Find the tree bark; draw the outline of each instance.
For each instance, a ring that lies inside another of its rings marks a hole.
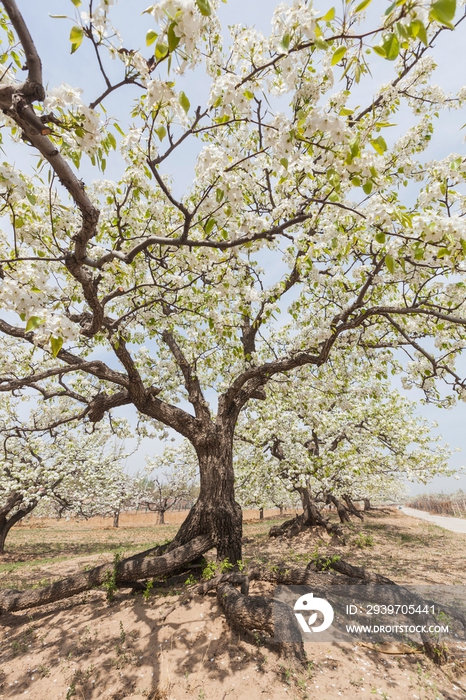
[[[344,500],[347,505],[348,509],[350,512],[361,520],[365,520],[362,512],[357,509],[349,495],[346,494],[342,496]]]
[[[37,506],[37,501],[32,502],[28,507],[20,508],[12,515],[8,516],[12,509],[22,502],[22,497],[18,494],[10,494],[10,495],[3,509],[0,510],[0,554],[3,554],[5,549],[5,541],[12,527],[30,513]]]
[[[161,525],[165,524],[165,518],[164,520],[165,512],[160,510],[158,511],[157,512],[157,524]]]
[[[269,534],[270,537],[280,536],[285,534],[290,537],[295,536],[307,528],[319,526],[324,527],[328,533],[339,538],[344,541],[342,532],[339,526],[333,524],[321,514],[315,502],[310,489],[305,487],[296,487],[299,493],[302,501],[303,513],[290,520],[286,521],[280,526],[275,526],[270,529]]]
[[[118,528],[119,526],[119,518],[120,514],[119,511],[115,511],[113,517],[113,526],[114,528]]]
[[[370,499],[368,498],[364,498],[364,511],[366,512],[371,510],[371,506]]]
[[[233,430],[228,426],[220,426],[216,425],[201,443],[195,446],[199,462],[200,478],[200,490],[198,499],[180,528],[170,547],[174,548],[186,543],[195,537],[208,534],[212,539],[217,551],[217,558],[220,562],[227,558],[234,566],[242,557],[242,513],[240,505],[235,501],[234,492],[233,447]]]
[[[263,520],[264,516],[264,510],[265,509],[261,508],[259,510],[259,519],[262,520]]]
[[[336,498],[333,494],[327,494],[327,503],[330,503],[334,505],[336,509],[341,523],[350,522],[350,518],[347,511],[346,507],[342,504],[340,500]]]

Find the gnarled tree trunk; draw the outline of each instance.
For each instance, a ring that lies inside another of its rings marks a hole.
[[[180,528],[170,548],[178,547],[198,536],[208,534],[212,539],[216,548],[218,561],[227,558],[234,564],[242,559],[242,511],[234,496],[233,445],[233,430],[228,426],[215,425],[206,437],[195,447],[199,461],[200,481],[200,490],[198,499]]]
[[[347,505],[349,512],[357,517],[361,520],[365,520],[362,512],[357,509],[350,496],[346,494],[342,496],[344,500]]]
[[[306,487],[297,487],[296,489],[300,494],[303,510],[302,514],[291,520],[286,521],[280,526],[275,526],[270,529],[269,536],[280,536],[286,534],[291,537],[298,534],[306,528],[320,526],[325,528],[329,534],[343,539],[342,532],[339,526],[333,524],[326,518],[322,514],[318,508],[314,499],[310,488]]]
[[[6,539],[12,527],[32,511],[37,506],[37,501],[32,502],[26,507],[25,505],[23,508],[19,507],[23,500],[23,498],[19,493],[13,492],[7,497],[4,507],[0,509],[0,554],[4,553]],[[19,509],[11,515],[10,514],[15,508]]]
[[[350,518],[347,511],[346,507],[342,504],[340,500],[336,498],[333,494],[327,494],[326,500],[327,504],[333,504],[336,509],[341,523],[350,522]]]

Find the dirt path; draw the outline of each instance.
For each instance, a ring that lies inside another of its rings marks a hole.
[[[466,519],[459,519],[461,518],[434,515],[428,512],[411,508],[404,507],[401,509],[404,514],[431,522],[445,529],[458,533],[466,533]]]

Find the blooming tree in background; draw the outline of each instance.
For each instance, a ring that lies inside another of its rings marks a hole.
[[[287,523],[295,535],[303,527],[322,525],[332,532],[341,532],[321,512],[322,505],[331,504],[337,509],[341,522],[348,522],[350,514],[363,517],[352,501],[375,498],[386,499],[402,491],[401,486],[405,480],[427,482],[437,474],[452,474],[447,462],[451,452],[433,436],[430,425],[416,414],[416,406],[403,397],[365,360],[347,354],[343,361],[329,363],[311,373],[307,367],[292,375],[269,382],[266,400],[243,412],[237,429],[236,452],[236,468],[239,482],[250,480],[258,486],[262,485],[265,493],[278,482],[301,497],[303,512],[297,522]]]
[[[161,455],[148,459],[145,469],[146,474],[140,482],[140,489],[139,504],[158,514],[159,524],[165,524],[164,516],[167,511],[177,509],[184,505],[192,504],[195,500],[198,489],[196,485],[197,473],[197,462],[195,453],[190,443],[184,441],[177,447],[166,447]]]
[[[47,415],[47,406],[32,411],[27,421],[19,417],[25,410],[24,401],[19,409],[17,402],[4,395],[0,404],[0,428],[1,442],[0,463],[0,554],[4,551],[5,541],[11,527],[33,511],[46,515],[73,515],[87,518],[93,515],[106,515],[119,509],[122,493],[132,489],[131,481],[123,469],[125,456],[108,424],[103,423],[93,429],[86,425],[69,423],[49,431],[49,426],[54,417]]]
[[[169,547],[183,546],[198,538],[234,563],[241,558],[241,510],[234,493],[233,442],[237,420],[244,407],[265,397],[265,387],[273,377],[292,382],[294,371],[321,366],[356,350],[378,366],[380,349],[407,352],[406,385],[419,385],[432,401],[442,401],[437,380],[445,381],[452,397],[466,398],[466,386],[454,363],[466,342],[464,181],[466,161],[457,151],[433,161],[425,156],[439,111],[463,108],[466,90],[450,96],[434,83],[433,43],[443,34],[463,30],[463,17],[454,0],[401,0],[391,5],[378,23],[363,19],[368,0],[351,0],[338,10],[326,0],[277,5],[269,34],[235,23],[228,38],[221,32],[215,0],[160,0],[146,10],[146,49],[129,48],[120,28],[112,27],[112,0],[86,6],[72,0],[71,51],[79,58],[84,43],[92,49],[96,64],[81,61],[82,85],[99,69],[103,88],[87,105],[78,86],[52,85],[46,90],[49,66],[41,64],[33,33],[21,14],[27,2],[2,0],[1,27],[3,72],[0,93],[4,146],[13,156],[0,166],[2,229],[0,236],[0,391],[34,391],[41,403],[52,406],[50,430],[70,420],[98,423],[112,409],[132,404],[141,419],[184,436],[196,451],[200,474],[200,496]],[[178,193],[168,174],[172,159],[182,158],[189,143],[197,152],[192,185]],[[184,74],[203,72],[211,85],[206,103],[200,105]],[[388,83],[364,90],[369,73],[385,62],[393,68]],[[400,109],[410,114],[411,124],[399,138],[391,136],[391,125]],[[121,107],[118,123],[103,108],[116,93]],[[35,154],[30,168],[18,169],[15,153]],[[102,174],[112,151],[120,153],[115,172]],[[52,409],[63,395],[75,406],[59,414]],[[84,159],[95,175],[81,180],[79,168]],[[121,67],[120,77],[113,81],[114,61]]]

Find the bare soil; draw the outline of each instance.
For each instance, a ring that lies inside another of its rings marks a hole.
[[[0,631],[0,698],[56,699],[171,700],[251,700],[384,698],[388,700],[464,700],[466,696],[466,652],[457,651],[445,667],[437,668],[421,654],[397,645],[376,649],[370,645],[334,644],[306,644],[309,666],[297,672],[258,639],[228,628],[214,595],[195,596],[190,602],[174,608],[163,623],[160,619],[184,594],[185,588],[154,590],[148,599],[122,590],[109,605],[104,592],[96,590],[47,607],[2,616]],[[465,557],[466,535],[446,531],[426,522],[414,520],[396,511],[370,513],[363,523],[353,523],[348,529],[348,546],[334,546],[325,533],[308,533],[286,541],[269,540],[268,528],[280,520],[245,523],[244,562],[305,566],[317,551],[322,555],[339,554],[349,562],[378,572],[404,584],[466,584]],[[73,529],[58,524],[44,528],[15,527],[7,544],[8,551],[0,560],[0,588],[24,588],[46,584],[88,566],[112,560],[116,552],[126,555],[145,549],[174,536],[176,526],[106,529],[82,525]],[[272,594],[271,584],[252,583],[251,593]]]

